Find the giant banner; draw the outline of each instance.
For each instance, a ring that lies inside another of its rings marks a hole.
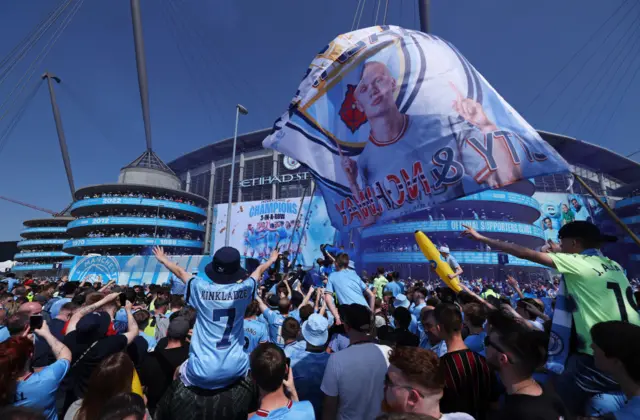
[[[434,36],[393,26],[375,26],[340,35],[318,53],[307,71],[287,112],[275,122],[273,131],[262,143],[299,161],[312,172],[324,197],[333,226],[341,230],[384,222],[436,204],[491,188],[506,186],[521,179],[569,170],[567,163],[538,134],[489,84],[450,43]]]
[[[578,194],[564,193],[553,193],[537,192],[532,196],[540,203],[540,208],[541,216],[535,224],[542,228],[545,240],[550,240],[559,243],[558,234],[559,229],[566,224],[573,221],[588,221],[596,224],[605,232],[613,228],[615,233],[615,228],[607,219],[603,218],[604,209],[591,197]]]
[[[334,243],[335,229],[331,227],[322,198],[318,196],[310,198],[305,198],[301,209],[301,198],[296,198],[276,200],[235,203],[232,207],[230,245],[239,250],[244,257],[264,260],[276,247],[283,251],[288,250],[293,255],[300,249],[296,263],[306,267],[311,266],[314,260],[321,256],[320,245],[326,243]],[[214,242],[212,247],[214,251],[224,246],[226,232],[227,204],[216,205],[216,220]]]
[[[168,281],[171,274],[154,256],[87,256],[75,258],[69,273],[69,281],[76,281],[100,282],[104,284],[112,280],[116,281],[118,285],[131,286],[139,284],[163,284]],[[169,256],[170,260],[176,263],[189,272],[204,273],[204,268],[212,259],[208,256]]]

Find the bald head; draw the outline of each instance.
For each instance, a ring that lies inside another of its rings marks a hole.
[[[19,308],[18,312],[25,313],[29,315],[29,316],[40,315],[42,312],[42,306],[40,303],[34,302],[26,302],[28,303],[23,303]]]

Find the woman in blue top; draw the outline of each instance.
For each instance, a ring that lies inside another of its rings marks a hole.
[[[56,362],[35,373],[31,369],[30,362],[35,349],[32,339],[22,336],[15,336],[0,344],[0,406],[7,404],[27,407],[43,411],[48,420],[58,420],[55,397],[60,383],[69,369],[72,355],[70,350],[52,335],[46,322],[43,322],[42,328],[33,331],[47,342],[56,358]]]

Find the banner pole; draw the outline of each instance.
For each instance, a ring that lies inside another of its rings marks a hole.
[[[629,235],[636,244],[640,247],[640,240],[636,234],[615,214],[608,204],[602,201],[597,195],[586,183],[581,177],[574,173],[573,175],[580,185],[597,201],[599,205],[603,207],[610,217],[612,217],[617,224]]]
[[[300,249],[304,232],[307,225],[308,221],[311,211],[311,207],[313,199],[315,194],[316,186],[317,185],[314,181],[312,191],[310,196],[310,200],[306,215],[305,216],[305,220],[302,226],[302,231],[300,234],[300,241],[298,244],[292,263],[295,263],[299,254]]]
[[[308,186],[305,186],[304,190],[303,188],[303,193],[298,210],[297,216],[296,217],[294,226],[292,230],[292,234],[290,238],[289,239],[289,243],[287,249],[288,250],[290,249],[292,244],[293,238],[293,233],[295,233],[297,224],[298,224],[304,202],[304,200],[306,196],[308,188]]]

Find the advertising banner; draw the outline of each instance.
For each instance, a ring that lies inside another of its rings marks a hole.
[[[443,202],[491,188],[497,188],[531,177],[569,171],[568,164],[489,84],[451,44],[435,36],[394,26],[375,26],[340,35],[318,53],[308,69],[286,113],[275,122],[272,133],[262,143],[302,163],[313,175],[324,197],[333,226],[342,231],[385,222]]]
[[[77,239],[66,241],[63,246],[63,249],[82,247],[116,246],[142,246],[151,247],[156,246],[202,248],[205,244],[201,241],[175,239],[153,238],[140,238],[118,237],[107,237],[103,238],[91,238]]]
[[[543,237],[543,231],[540,227],[533,225],[524,223],[484,220],[444,220],[442,221],[425,221],[394,223],[376,226],[364,230],[362,234],[363,238],[393,234],[411,234],[418,230],[426,232],[461,232],[465,229],[463,225],[469,226],[484,233],[507,233]]]
[[[171,274],[154,256],[89,256],[85,257],[76,257],[69,273],[69,281],[78,281],[100,282],[104,284],[115,279],[118,285],[129,286],[140,284],[163,284],[167,282]],[[188,272],[204,273],[204,268],[212,259],[208,256],[169,256],[170,260],[176,263]]]
[[[545,240],[551,240],[558,243],[558,232],[561,227],[566,224],[573,221],[588,221],[600,225],[603,210],[593,198],[582,195],[566,193],[554,193],[536,192],[532,197],[539,202],[541,215],[535,224],[542,228]]]
[[[289,250],[293,256],[300,245],[300,251],[296,264],[310,267],[315,259],[321,256],[320,245],[324,243],[333,243],[335,230],[330,224],[322,198],[316,195],[312,198],[305,198],[300,209],[301,199],[297,198],[263,201],[256,201],[233,204],[232,208],[230,246],[239,250],[243,257],[264,260],[277,247],[282,251]],[[223,246],[225,242],[227,211],[227,204],[216,205],[216,218],[214,242],[212,248],[214,252]],[[300,215],[296,226],[296,219],[300,210]]]

